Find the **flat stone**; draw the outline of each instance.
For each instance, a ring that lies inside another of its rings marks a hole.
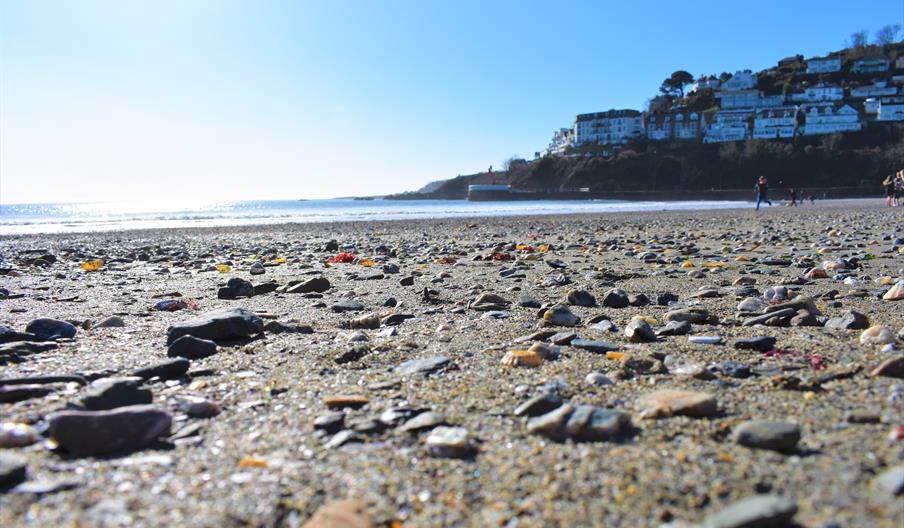
[[[163,379],[175,379],[186,375],[191,364],[190,361],[184,358],[176,358],[134,371],[131,375],[144,379],[149,379],[155,377],[159,377]]]
[[[343,429],[346,416],[344,412],[338,411],[336,412],[332,412],[316,418],[313,425],[315,430],[322,430],[329,434],[333,434]]]
[[[753,420],[742,423],[735,431],[734,438],[736,443],[747,447],[784,452],[794,451],[801,436],[800,429],[797,424],[759,420]]]
[[[263,331],[263,321],[251,311],[241,308],[234,308],[209,312],[173,326],[168,329],[168,345],[183,336],[188,335],[217,342],[248,338]]]
[[[81,401],[81,405],[87,410],[106,410],[133,405],[151,404],[153,397],[152,391],[146,388],[142,388],[141,384],[144,380],[138,377],[121,377],[117,378],[101,378],[91,383]]]
[[[662,390],[643,396],[640,401],[640,405],[643,410],[643,416],[655,418],[676,415],[682,415],[694,417],[705,417],[715,415],[718,411],[718,405],[714,396],[708,393],[682,390]]]
[[[180,357],[193,360],[206,358],[217,353],[217,343],[208,339],[203,339],[189,335],[184,335],[171,343],[168,348],[167,353],[168,357]]]
[[[440,414],[432,411],[428,411],[417,415],[404,423],[399,429],[399,431],[412,433],[422,431],[446,424],[444,417]]]
[[[840,317],[835,317],[831,318],[826,322],[825,327],[826,328],[841,330],[866,329],[869,327],[869,320],[864,314],[851,310]]]
[[[734,346],[736,349],[747,350],[752,350],[760,352],[764,352],[770,350],[775,347],[777,340],[775,337],[767,336],[759,336],[747,339],[740,339],[734,342]]]
[[[449,367],[452,363],[450,358],[443,356],[434,356],[426,358],[411,360],[402,363],[394,368],[394,373],[405,376],[416,374],[430,374]]]
[[[874,488],[888,497],[898,497],[904,494],[904,466],[897,466],[886,470],[874,479],[873,484]]]
[[[619,345],[603,341],[582,339],[576,339],[571,341],[570,345],[574,347],[597,353],[603,353],[611,351],[616,351],[621,348]]]
[[[666,325],[655,331],[656,336],[662,337],[686,335],[691,332],[693,328],[692,324],[687,321],[669,321]]]
[[[353,408],[358,408],[363,406],[370,402],[369,398],[363,396],[351,395],[335,395],[331,396],[328,396],[323,399],[325,405],[330,409]]]
[[[542,415],[552,411],[562,405],[563,401],[562,397],[555,393],[547,392],[533,397],[520,404],[514,411],[514,415],[519,416],[528,416],[533,417]]]
[[[694,324],[703,324],[710,321],[710,314],[708,310],[701,308],[685,308],[683,309],[673,310],[666,313],[665,318],[668,321],[685,321]]]
[[[76,456],[89,456],[115,452],[137,450],[151,445],[159,438],[169,435],[172,422],[172,418],[169,412],[151,405],[137,405],[102,411],[79,411],[67,410],[54,413],[48,417],[49,434],[62,448]]]
[[[765,324],[774,319],[778,320],[785,318],[790,318],[796,315],[798,313],[792,308],[787,308],[785,309],[756,316],[744,321],[743,326],[753,326],[759,324]]]
[[[667,306],[671,303],[679,301],[679,296],[673,293],[666,292],[658,294],[656,298],[656,304],[659,306]]]
[[[756,495],[731,504],[719,512],[707,517],[702,524],[703,528],[777,528],[789,526],[798,509],[794,502],[785,498],[773,495]]]
[[[13,403],[30,399],[43,397],[54,392],[53,388],[37,384],[23,384],[21,385],[11,385],[13,386],[0,385],[0,403]]]
[[[94,326],[94,328],[121,328],[126,326],[126,325],[123,319],[117,316],[110,316]]]
[[[360,311],[364,310],[364,306],[359,302],[352,299],[344,299],[330,306],[330,309],[334,312],[340,313],[352,311]]]
[[[425,443],[431,456],[439,458],[461,458],[469,456],[474,450],[470,440],[470,436],[468,430],[462,427],[439,426],[433,429],[428,436]]]
[[[561,305],[557,305],[547,309],[543,315],[543,319],[547,324],[555,326],[575,326],[580,323],[580,318],[575,315],[567,306]]]
[[[75,326],[68,322],[49,318],[39,318],[31,321],[26,327],[26,332],[34,335],[38,340],[53,340],[61,338],[74,338],[78,330]]]
[[[330,289],[331,285],[328,279],[321,277],[315,277],[303,282],[286,288],[286,293],[323,293]]]

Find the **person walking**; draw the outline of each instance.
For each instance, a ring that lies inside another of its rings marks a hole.
[[[790,200],[791,198],[790,206],[794,207],[798,205],[798,192],[795,188],[791,188],[790,193]]]
[[[896,172],[896,177],[894,181],[893,204],[895,206],[900,205],[904,206],[904,170]]]
[[[897,177],[893,177],[892,175],[888,175],[882,182],[885,192],[885,203],[887,207],[891,207],[895,201],[895,190]]]
[[[759,210],[761,202],[766,202],[770,207],[772,204],[768,197],[768,181],[765,176],[760,176],[756,184],[755,188],[757,196],[756,206],[756,210]]]

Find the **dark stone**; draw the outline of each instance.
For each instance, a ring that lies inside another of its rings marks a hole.
[[[446,368],[452,364],[452,360],[444,356],[434,356],[426,358],[406,361],[395,367],[394,372],[401,375],[407,375],[422,374],[426,375]]]
[[[27,332],[20,332],[7,325],[0,325],[0,344],[13,342],[34,341],[38,340],[38,338],[35,334]]]
[[[702,528],[777,528],[789,526],[798,509],[796,504],[792,501],[779,496],[769,495],[756,495],[733,503],[717,513],[707,517],[702,524]]]
[[[569,332],[558,332],[548,338],[548,342],[557,345],[567,345],[578,339],[578,335],[574,332]]]
[[[734,361],[728,361],[715,365],[712,369],[720,372],[729,377],[743,379],[750,377],[751,373],[749,365]]]
[[[331,285],[328,279],[321,277],[315,277],[306,281],[287,288],[286,293],[323,293],[330,289]]]
[[[648,296],[642,293],[641,294],[629,295],[629,302],[630,306],[639,307],[647,306],[651,302]]]
[[[81,405],[88,410],[106,410],[133,405],[150,404],[154,398],[150,389],[140,387],[144,379],[138,378],[103,378],[93,382],[88,388],[86,393],[81,400]]]
[[[30,399],[42,397],[54,392],[54,389],[40,385],[32,384],[25,384],[23,385],[15,385],[11,386],[5,385],[0,385],[0,403],[13,403]]]
[[[525,401],[514,410],[515,416],[528,416],[533,417],[542,415],[552,411],[562,405],[563,401],[562,397],[557,394],[548,392],[533,397]]]
[[[71,338],[75,336],[77,332],[77,328],[70,323],[50,318],[39,318],[29,322],[26,328],[26,332],[35,335],[38,340],[51,340],[61,338]]]
[[[0,452],[0,490],[17,484],[26,480],[27,468],[25,460],[17,456]]]
[[[382,324],[388,326],[395,326],[400,324],[406,320],[416,317],[412,314],[392,314],[382,319]]]
[[[218,292],[218,298],[223,299],[232,299],[242,297],[250,297],[254,295],[254,287],[250,281],[237,277],[235,277],[228,280],[226,288],[221,288]]]
[[[583,339],[576,339],[570,342],[571,346],[597,353],[602,353],[619,350],[621,347],[615,344],[602,341],[589,340]]]
[[[656,330],[655,335],[659,337],[676,336],[689,334],[693,328],[691,323],[687,321],[669,321],[666,325]]]
[[[314,330],[310,325],[296,324],[285,324],[278,321],[270,321],[262,328],[265,332],[273,334],[291,333],[306,334],[312,334]]]
[[[602,302],[603,306],[614,308],[624,308],[629,306],[629,296],[625,291],[618,289],[610,289],[603,295]]]
[[[344,428],[345,416],[346,416],[344,412],[332,412],[314,419],[314,429],[324,431],[329,434],[334,434]]]
[[[219,310],[206,313],[184,322],[173,326],[169,328],[167,343],[170,344],[182,336],[191,335],[199,338],[217,341],[224,341],[247,338],[260,333],[263,328],[263,321],[256,315],[244,308]]]
[[[280,287],[278,283],[272,282],[268,282],[266,283],[254,285],[253,290],[253,295],[262,295],[271,293],[275,291]]]
[[[337,242],[338,241],[332,240],[327,242],[326,242],[324,246],[323,251],[328,252],[334,252],[339,250],[339,246]]]
[[[24,356],[40,353],[56,349],[60,345],[50,342],[16,341],[0,345],[0,355],[7,355],[12,354]]]
[[[359,344],[338,353],[333,357],[336,364],[344,364],[357,361],[370,354],[371,350],[369,346],[365,344]]]
[[[169,346],[167,353],[168,357],[180,357],[193,360],[206,358],[217,353],[217,343],[211,340],[198,338],[191,335],[185,335],[172,342]]]
[[[414,280],[415,280],[414,276],[409,276],[403,278],[399,280],[399,284],[402,286],[410,286],[414,285]]]
[[[566,296],[566,301],[569,305],[588,307],[592,307],[596,305],[596,300],[594,296],[585,290],[570,290]]]
[[[869,327],[869,320],[864,314],[851,310],[840,317],[829,318],[824,327],[827,328],[842,330],[848,330],[865,329]]]
[[[335,312],[340,313],[352,311],[360,311],[364,309],[364,306],[360,302],[350,299],[344,299],[332,305],[330,309]]]
[[[159,377],[163,379],[175,379],[183,377],[187,373],[191,362],[183,358],[177,358],[147,367],[139,369],[133,372],[133,376],[139,377],[143,379],[149,379],[155,377]]]
[[[524,295],[520,297],[519,302],[519,306],[529,308],[539,308],[542,306],[539,301],[529,296]]]
[[[760,352],[764,352],[773,349],[777,341],[776,337],[766,336],[758,336],[747,339],[740,339],[735,342],[733,346],[737,349],[746,350],[752,350]]]
[[[48,416],[49,436],[55,440],[61,448],[77,456],[89,456],[124,451],[132,451],[152,445],[158,439],[169,434],[172,421],[170,413],[151,405],[136,405],[104,411],[61,411]]]
[[[658,294],[656,298],[656,304],[660,306],[667,306],[673,302],[677,302],[679,299],[678,295],[673,293],[667,292]]]
[[[738,444],[753,448],[764,449],[782,452],[788,452],[794,450],[801,437],[799,426],[795,424],[762,420],[754,420],[742,423],[735,432],[735,440]]]

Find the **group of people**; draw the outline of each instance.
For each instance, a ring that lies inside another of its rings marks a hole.
[[[768,198],[768,179],[764,176],[760,176],[756,184],[754,189],[756,193],[756,209],[759,210],[761,203],[766,203],[771,207],[772,203]],[[791,188],[789,191],[789,206],[796,206],[804,202],[804,198],[799,189]],[[812,202],[811,203],[815,202],[815,196],[811,195],[808,199]]]
[[[884,179],[882,184],[885,190],[885,204],[889,207],[895,207],[899,205],[904,205],[904,200],[901,199],[904,197],[904,169],[892,175],[889,175]]]

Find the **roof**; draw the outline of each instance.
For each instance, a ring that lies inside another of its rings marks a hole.
[[[582,114],[578,114],[575,119],[577,121],[590,121],[598,119],[629,117],[641,117],[641,112],[631,109],[622,109],[618,110],[614,109],[603,112]]]

